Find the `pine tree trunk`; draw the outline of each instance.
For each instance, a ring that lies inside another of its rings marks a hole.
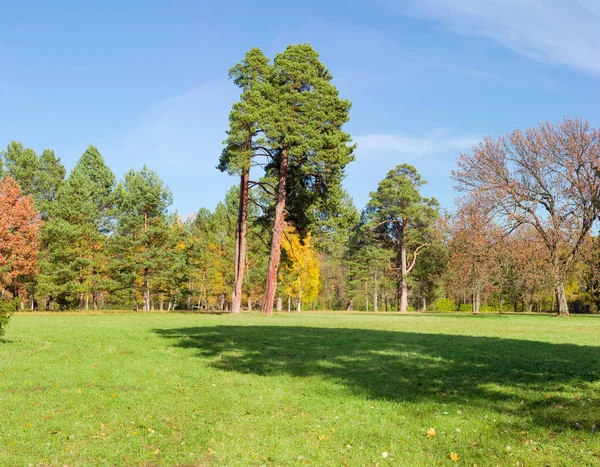
[[[281,244],[285,223],[286,188],[288,168],[288,158],[287,149],[283,148],[280,156],[279,177],[279,183],[276,202],[274,223],[272,235],[271,248],[268,266],[264,296],[262,307],[263,313],[271,314],[273,310],[274,301],[277,283],[277,275],[281,252]]]
[[[240,178],[240,190],[239,209],[236,233],[235,260],[234,271],[234,287],[232,297],[232,305],[231,309],[232,313],[241,313],[243,283],[245,268],[247,244],[247,218],[248,206],[249,184],[249,171],[244,171]]]
[[[407,312],[408,304],[408,287],[406,283],[407,269],[406,249],[403,242],[401,249],[401,275],[399,283],[399,312]]]
[[[369,312],[369,297],[367,284],[365,281],[365,295],[366,311]]]

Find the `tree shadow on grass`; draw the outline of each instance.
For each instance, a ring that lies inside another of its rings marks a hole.
[[[600,425],[600,347],[582,346],[498,338],[400,332],[361,329],[274,326],[216,326],[154,330],[162,337],[175,340],[177,347],[195,350],[198,356],[209,360],[211,366],[220,370],[268,376],[289,375],[297,377],[320,376],[342,384],[355,393],[372,399],[413,402],[465,403],[515,415],[527,424],[534,424],[555,430],[576,429],[592,430],[593,425]]]

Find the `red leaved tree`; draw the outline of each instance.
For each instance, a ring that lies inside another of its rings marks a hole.
[[[40,223],[39,213],[35,210],[32,196],[23,196],[20,187],[16,181],[8,177],[0,182],[0,284],[3,296],[7,291],[13,296],[17,296],[22,288],[24,283],[36,273],[36,265],[38,250],[38,235]]]
[[[452,237],[449,244],[450,255],[446,280],[447,288],[457,293],[471,298],[472,308],[473,313],[479,313],[483,294],[491,291],[497,271],[496,258],[503,240],[500,230],[493,222],[489,209],[473,196],[461,200],[459,208],[450,226]]]
[[[494,216],[510,231],[522,225],[532,225],[549,252],[554,291],[556,295],[560,315],[569,315],[565,291],[565,284],[567,275],[585,240],[598,216],[598,210],[592,201],[600,195],[600,179],[594,176],[600,157],[600,132],[582,120],[567,118],[557,125],[546,123],[524,132],[518,130],[497,140],[489,137],[474,147],[472,153],[461,155],[453,175],[459,191],[475,194],[494,210]]]

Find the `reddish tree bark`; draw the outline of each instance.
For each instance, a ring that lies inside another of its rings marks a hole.
[[[275,210],[274,224],[272,234],[271,248],[267,272],[264,296],[262,307],[263,313],[271,314],[273,312],[274,300],[276,291],[278,267],[281,254],[281,243],[285,225],[286,185],[287,187],[288,163],[289,163],[287,149],[283,148],[280,156],[279,181]]]
[[[236,236],[234,274],[234,284],[232,296],[232,313],[241,313],[242,291],[244,277],[247,246],[247,223],[248,207],[249,185],[249,171],[244,171],[240,177],[240,194],[238,220],[236,230]]]

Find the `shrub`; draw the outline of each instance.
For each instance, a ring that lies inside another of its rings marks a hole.
[[[4,300],[0,299],[0,338],[4,335],[6,327],[8,323],[13,312],[17,311],[18,303],[18,299],[12,300],[13,301]]]
[[[448,298],[441,298],[434,303],[434,310],[440,312],[451,312],[456,311],[456,306],[453,300],[452,300]]]

